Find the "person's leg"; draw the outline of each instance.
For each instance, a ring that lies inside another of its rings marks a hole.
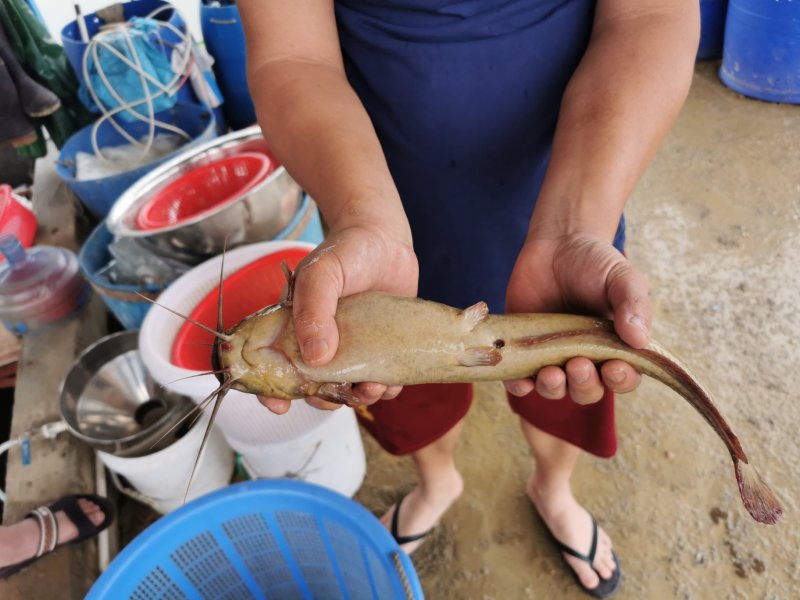
[[[540,516],[557,540],[583,554],[588,554],[592,537],[592,516],[577,501],[572,494],[570,479],[581,450],[575,446],[534,427],[524,419],[520,419],[523,432],[534,456],[534,471],[527,483],[527,494]],[[598,573],[605,579],[610,578],[615,567],[610,538],[602,529],[598,527],[598,548],[594,564],[595,572],[587,563],[565,553],[566,559],[586,587],[593,588],[599,584]]]
[[[40,534],[39,525],[34,518],[26,518],[14,524],[0,527],[0,568],[19,563],[32,558],[36,555]],[[74,539],[78,536],[78,528],[63,511],[57,511],[55,515],[58,526],[58,544],[60,545]],[[89,520],[95,525],[99,525],[104,520],[105,515],[100,506],[87,499],[82,498],[78,500],[80,507]]]
[[[429,445],[416,451],[411,454],[419,477],[419,484],[402,500],[398,521],[397,532],[399,536],[415,535],[430,530],[450,507],[460,496],[463,490],[463,481],[455,465],[454,452],[463,424],[462,419],[444,435]],[[396,509],[396,504],[380,519],[387,528],[391,528],[392,515]],[[403,545],[403,549],[410,554],[424,541],[418,540]]]

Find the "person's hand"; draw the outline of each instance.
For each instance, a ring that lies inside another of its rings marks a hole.
[[[616,332],[627,344],[640,349],[648,344],[652,316],[649,298],[649,287],[644,275],[610,244],[595,237],[582,234],[547,240],[529,239],[521,250],[512,273],[507,291],[507,312],[571,312],[586,313],[613,319]],[[565,368],[550,366],[541,369],[535,380],[527,379],[505,382],[510,393],[521,397],[535,389],[543,397],[554,400],[564,398],[568,393],[575,402],[586,404],[600,401],[604,392],[603,384],[614,392],[625,393],[638,387],[640,377],[633,367],[620,360],[611,360],[604,363],[599,371],[588,358],[576,357],[568,361]]]
[[[405,240],[395,238],[376,228],[350,227],[330,234],[327,239],[299,264],[296,273],[292,310],[297,338],[304,362],[311,366],[324,364],[334,358],[340,338],[334,318],[339,298],[368,290],[383,291],[400,295],[416,295],[418,276],[417,260],[410,243]],[[388,387],[369,381],[353,386],[353,392],[364,405],[397,396],[401,388],[397,386]],[[282,399],[259,397],[260,401],[273,413],[282,414],[289,410],[291,401]],[[334,409],[341,406],[310,396],[306,401],[317,408]]]

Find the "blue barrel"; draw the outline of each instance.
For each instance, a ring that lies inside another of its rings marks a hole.
[[[246,56],[244,32],[236,5],[212,6],[202,3],[200,8],[201,26],[206,49],[214,59],[213,69],[224,98],[223,110],[227,121],[233,129],[239,129],[256,123],[256,114],[247,83],[246,72]]]
[[[328,489],[302,481],[261,480],[238,483],[204,496],[189,503],[156,521],[121,551],[89,591],[87,600],[118,598],[233,598],[406,600],[423,599],[423,592],[411,561],[375,516],[354,501]]]
[[[726,86],[746,96],[763,100],[795,104],[800,103],[800,1],[786,0],[730,0],[727,16],[720,78]]]
[[[701,29],[697,60],[713,60],[721,58],[722,54],[724,34],[728,0],[700,0],[700,17]]]
[[[98,293],[109,310],[126,329],[138,329],[141,325],[147,312],[152,304],[138,294],[154,300],[167,286],[153,285],[133,285],[112,283],[99,272],[112,260],[107,246],[113,241],[113,237],[103,220],[92,232],[82,246],[78,256],[79,265],[94,289]]]
[[[102,219],[107,215],[116,199],[133,183],[156,166],[174,156],[175,151],[135,168],[110,176],[87,180],[76,180],[76,156],[78,152],[94,153],[92,142],[93,124],[78,131],[70,137],[61,149],[56,166],[56,171],[83,203],[97,218]],[[169,110],[156,113],[156,118],[161,121],[175,125],[187,133],[191,139],[187,144],[192,145],[210,140],[217,136],[215,119],[206,107],[198,104],[178,104]],[[129,143],[107,120],[98,127],[97,142],[100,149],[128,144]],[[136,139],[140,139],[149,133],[149,124],[141,121],[130,123],[119,120],[117,124],[125,131]],[[156,133],[172,133],[156,127]],[[183,144],[176,152],[188,146]]]

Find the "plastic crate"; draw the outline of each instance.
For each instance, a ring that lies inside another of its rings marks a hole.
[[[193,501],[154,523],[123,549],[90,590],[87,600],[130,598],[136,600],[167,599],[246,599],[250,598],[291,599],[423,599],[423,594],[411,561],[377,519],[359,504],[333,491],[305,482],[278,480],[261,480],[236,484]]]

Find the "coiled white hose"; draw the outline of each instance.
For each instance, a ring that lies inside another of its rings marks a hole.
[[[175,73],[172,79],[165,84],[142,68],[141,62],[128,30],[132,27],[129,23],[120,23],[106,26],[92,37],[83,56],[82,68],[85,85],[92,99],[101,111],[102,115],[93,126],[91,140],[94,154],[107,163],[113,162],[104,156],[97,142],[97,131],[104,121],[108,121],[120,135],[132,145],[141,149],[139,162],[146,159],[152,147],[156,133],[156,127],[173,132],[188,140],[192,137],[181,128],[156,118],[153,101],[163,95],[174,95],[189,79],[192,69],[198,68],[194,55],[194,47],[188,36],[169,22],[160,22],[159,26],[175,34],[179,41],[175,49],[183,48],[178,65],[173,67]],[[120,96],[109,81],[99,59],[99,48],[110,53],[139,76],[144,96],[137,101],[127,101]],[[148,123],[148,134],[145,142],[135,139],[112,117],[125,110],[137,120]],[[103,104],[92,84],[89,74],[89,59],[94,59],[94,68],[108,91],[117,103],[116,107],[109,107]],[[123,35],[130,54],[128,57],[106,41],[110,35]],[[172,6],[167,4],[156,9],[144,18],[152,18],[164,10],[178,10]],[[163,45],[168,45],[156,31],[159,42]],[[154,94],[150,84],[157,89]],[[144,112],[138,110],[144,104]]]

